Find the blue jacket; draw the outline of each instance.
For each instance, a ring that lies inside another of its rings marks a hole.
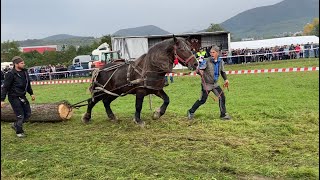
[[[212,70],[208,70],[211,72],[208,72],[213,74],[214,81],[218,81],[218,80],[220,73],[221,69],[224,73],[224,68],[220,66],[222,66],[224,65],[220,62],[223,61],[219,56],[217,62],[214,62],[214,60],[211,56],[209,59],[213,64],[213,73]],[[207,67],[207,61],[209,60],[205,60],[205,59],[200,63],[198,68],[201,70],[205,70]]]

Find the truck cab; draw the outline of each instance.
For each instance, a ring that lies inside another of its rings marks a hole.
[[[91,60],[91,56],[89,55],[78,55],[80,56],[76,56],[73,60],[72,65],[76,67],[82,67],[82,69],[90,69],[89,63]]]
[[[111,51],[108,44],[106,43],[102,43],[97,49],[93,50],[91,56],[91,60],[89,63],[89,67],[94,68],[100,68],[104,66],[104,65],[112,62],[116,60],[120,59],[120,51]]]

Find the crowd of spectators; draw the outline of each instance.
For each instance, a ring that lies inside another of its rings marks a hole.
[[[55,65],[52,65],[50,64],[46,66],[36,66],[28,68],[28,70],[31,80],[42,80],[55,79],[64,77],[61,75],[57,75],[54,73],[61,71],[65,71],[68,69],[64,66],[59,64]]]
[[[231,49],[231,51],[222,51],[221,56],[226,63],[231,64],[238,64],[254,62],[272,61],[277,60],[282,60],[293,59],[304,58],[319,57],[319,44],[308,43],[306,44],[299,44],[293,45],[295,44],[281,46],[269,47],[263,47],[256,49]],[[209,54],[210,46],[205,48],[201,48],[198,52],[193,51],[197,58],[201,57],[207,58]]]
[[[60,64],[54,65],[48,64],[50,65],[29,67],[28,70],[29,75],[31,81],[50,80],[66,78],[82,77],[86,76],[90,76],[91,72],[92,71],[84,70],[82,69],[84,68],[80,68],[75,65],[66,66]],[[12,69],[8,66],[4,67],[6,68],[1,69],[1,85],[2,85],[4,78],[5,74]]]
[[[71,65],[69,67],[60,64],[54,65],[48,64],[50,65],[44,66],[37,66],[29,68],[28,67],[28,71],[30,75],[31,80],[35,81],[44,80],[50,80],[57,79],[74,77],[81,76],[88,76],[90,72],[88,71],[78,72],[80,71],[71,72],[74,70],[78,70],[75,66]]]

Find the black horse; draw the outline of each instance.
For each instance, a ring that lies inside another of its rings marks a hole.
[[[140,119],[140,115],[144,98],[146,95],[153,94],[163,99],[163,103],[160,109],[156,110],[153,115],[153,119],[157,119],[164,114],[169,103],[169,98],[163,89],[165,82],[164,77],[167,72],[172,72],[174,59],[177,58],[182,65],[187,67],[193,71],[198,66],[198,62],[192,53],[190,45],[185,39],[173,37],[173,38],[163,41],[151,47],[148,51],[148,53],[143,55],[134,61],[129,62],[123,61],[116,61],[108,64],[104,67],[93,72],[92,83],[90,90],[92,94],[92,98],[88,100],[87,112],[83,116],[82,120],[86,123],[90,122],[92,109],[96,103],[102,100],[107,114],[110,120],[115,121],[117,120],[110,107],[110,103],[118,97],[130,94],[136,94],[136,105],[135,103],[136,110],[134,120],[138,125],[144,125],[144,122]]]

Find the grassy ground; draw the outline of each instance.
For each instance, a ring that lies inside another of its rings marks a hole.
[[[134,110],[134,96],[130,95],[118,99],[111,104],[114,112],[120,120],[120,124],[115,124],[106,120],[103,104],[99,102],[93,111],[93,122],[87,125],[81,124],[81,116],[85,111],[85,107],[75,111],[74,117],[70,121],[58,123],[25,123],[26,139],[19,139],[15,137],[9,123],[1,122],[1,178],[6,179],[319,179],[319,71],[313,72],[280,73],[237,75],[229,75],[230,85],[230,91],[226,92],[228,113],[233,117],[232,121],[220,121],[218,104],[211,99],[197,110],[194,122],[189,122],[186,117],[186,112],[199,97],[200,91],[200,77],[175,77],[175,82],[164,89],[172,100],[166,113],[158,122],[151,119],[152,111],[149,110],[148,98],[145,99],[142,113],[142,117],[146,124],[145,128],[137,127],[132,121]],[[65,100],[75,103],[89,97],[87,93],[88,83],[82,84],[33,86],[37,99],[36,103],[47,103]],[[262,68],[319,66],[319,60],[306,60],[298,64],[291,61],[266,65]],[[152,100],[152,110],[161,105],[161,100],[153,95]],[[233,65],[226,69],[255,69],[247,66]]]

